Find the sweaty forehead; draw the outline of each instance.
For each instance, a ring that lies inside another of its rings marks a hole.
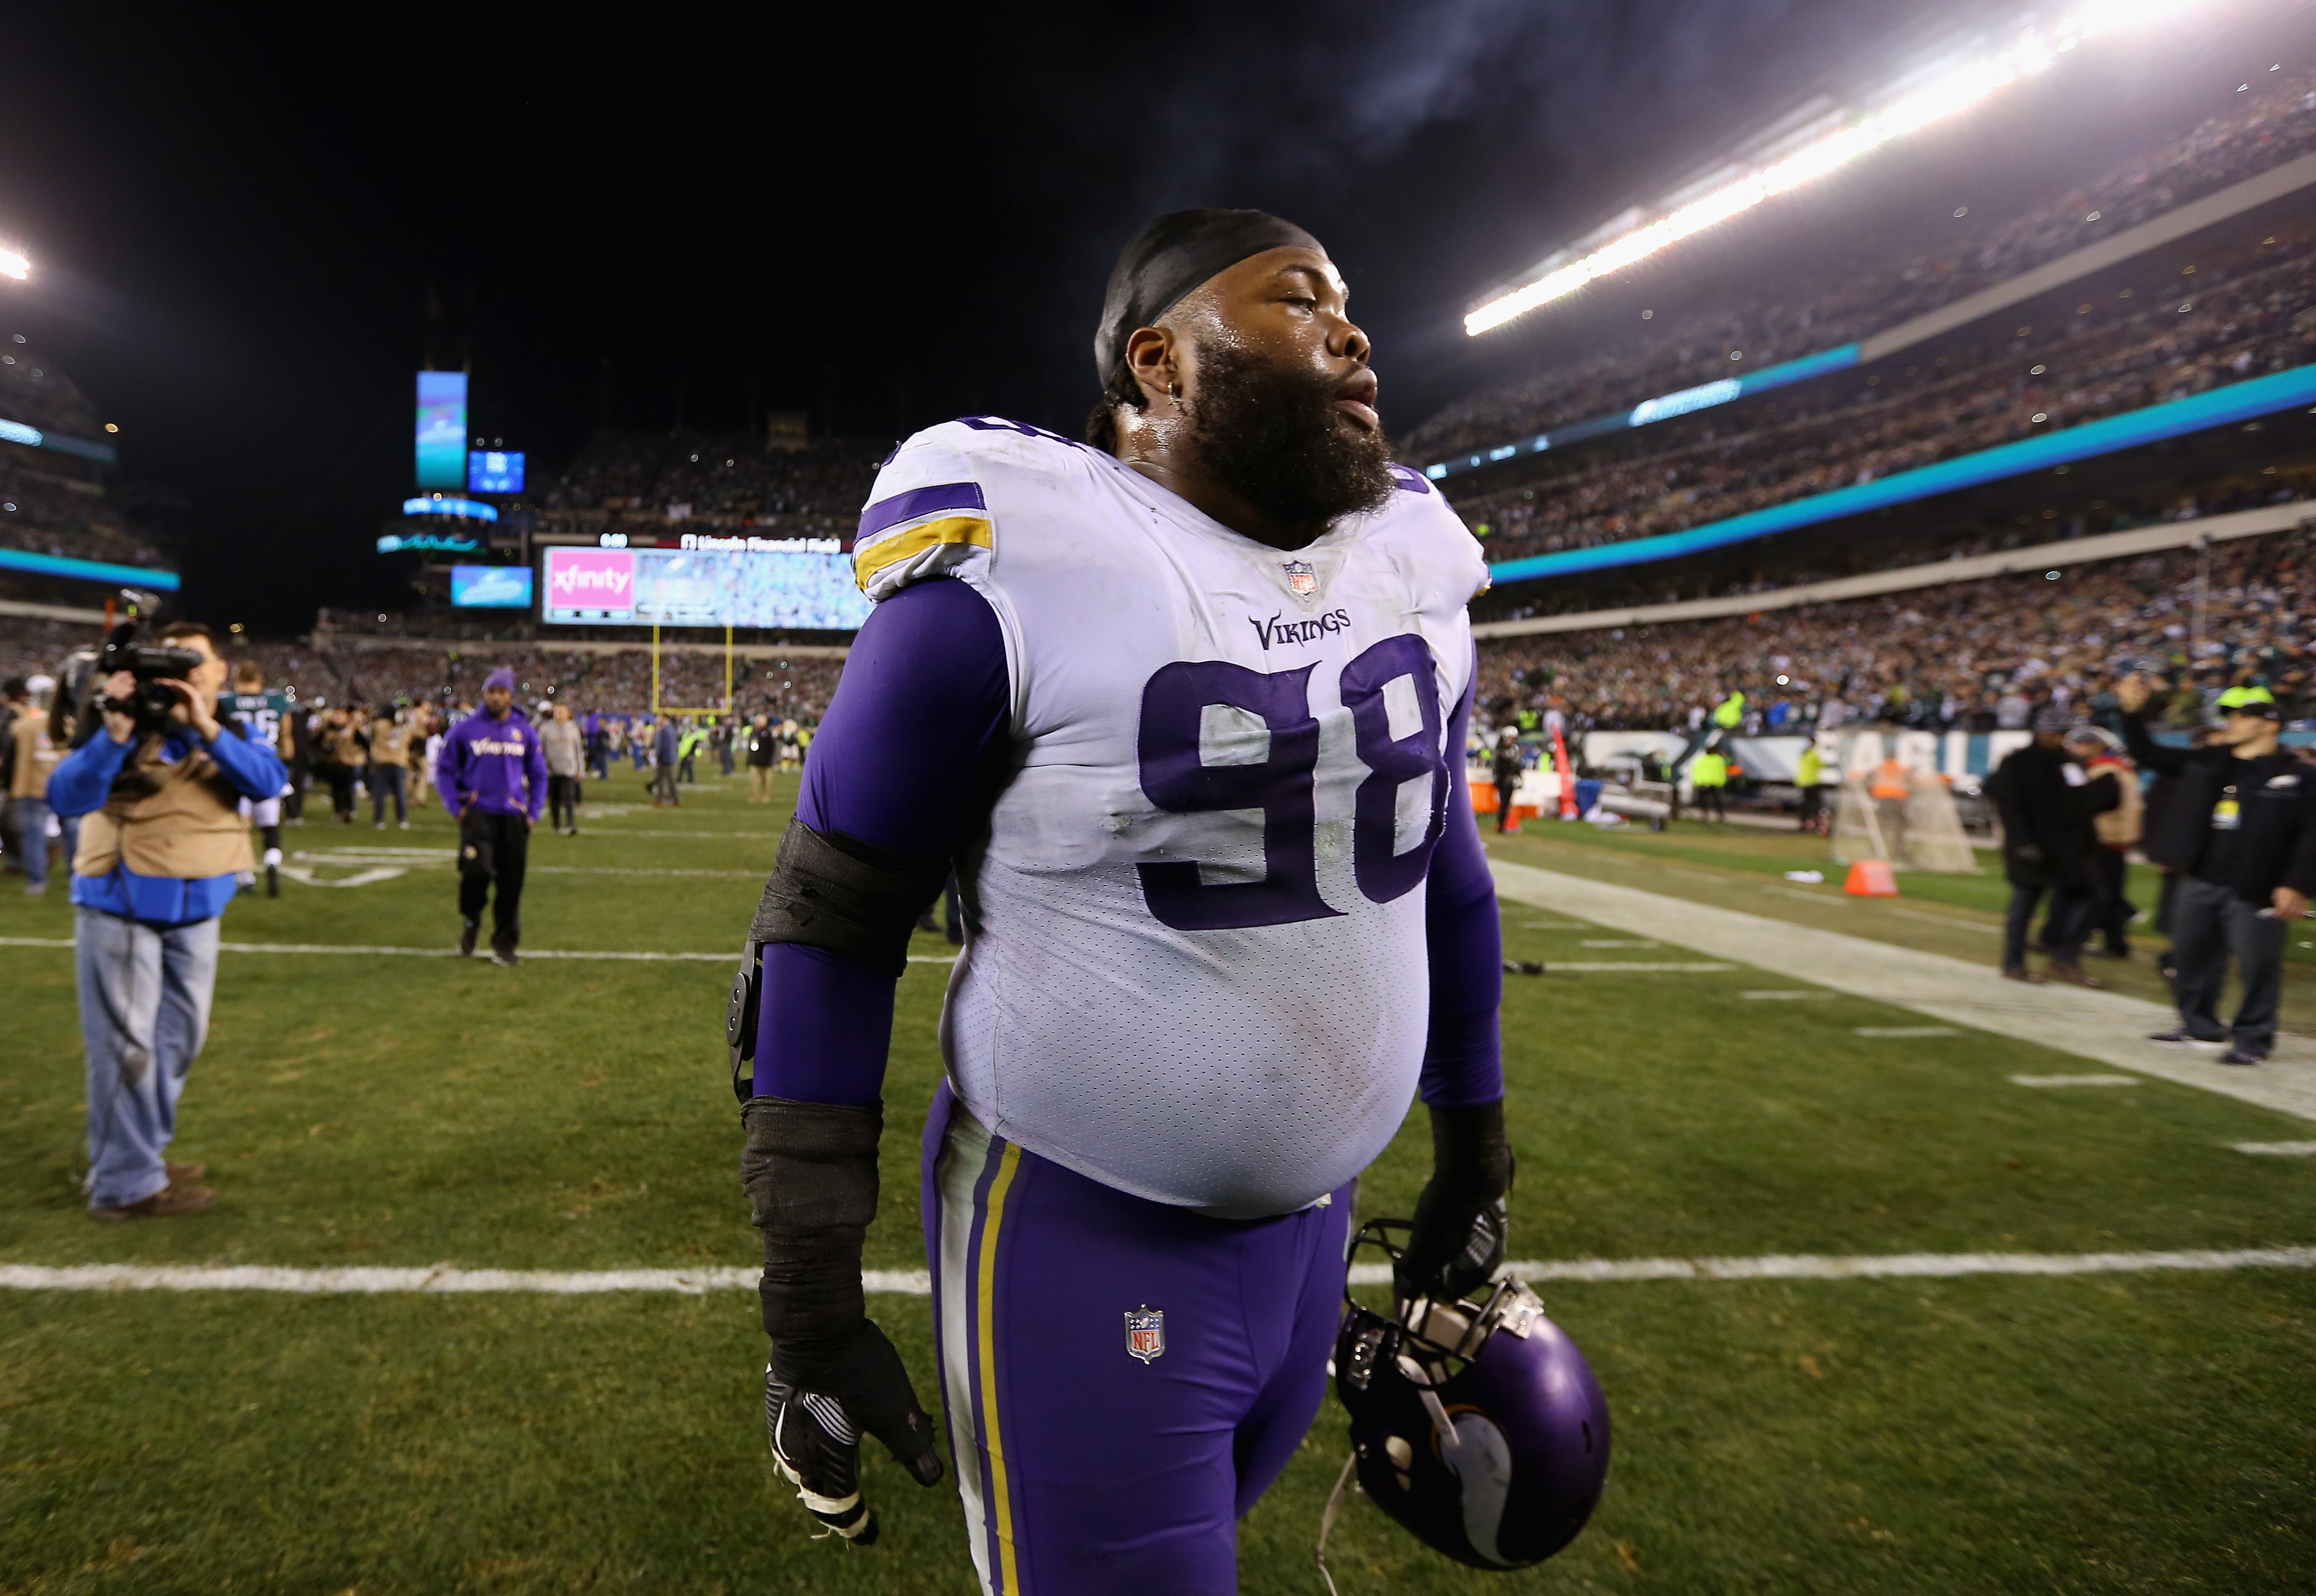
[[[1170,320],[1184,308],[1215,315],[1233,306],[1260,300],[1278,290],[1302,288],[1341,301],[1348,299],[1349,289],[1332,261],[1321,252],[1300,246],[1280,246],[1252,256],[1227,268],[1186,296],[1177,311],[1162,319]]]

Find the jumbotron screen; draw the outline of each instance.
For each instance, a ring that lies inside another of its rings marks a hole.
[[[541,619],[551,623],[853,630],[863,623],[871,607],[854,582],[851,560],[835,539],[776,540],[700,536],[690,549],[553,548],[547,549]]]

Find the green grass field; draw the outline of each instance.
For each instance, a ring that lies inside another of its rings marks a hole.
[[[954,1492],[919,1492],[877,1453],[869,1473],[887,1531],[874,1549],[815,1540],[766,1456],[753,1296],[443,1297],[0,1291],[0,1592],[957,1592],[974,1589]],[[1548,1284],[1545,1301],[1594,1360],[1617,1425],[1609,1492],[1586,1535],[1540,1570],[1485,1575],[1445,1564],[1355,1500],[1331,1557],[1344,1596],[1392,1592],[2296,1592],[2316,1587],[2316,1272]],[[0,947],[0,1262],[672,1268],[753,1262],[720,1033],[727,964],[534,961],[515,971],[436,958],[227,953],[209,1045],[186,1094],[178,1155],[209,1161],[218,1206],[186,1221],[98,1226],[80,1213],[81,1070],[68,949]],[[2160,1081],[2099,1092],[2025,1091],[2009,1075],[2081,1070],[2082,1061],[1992,1035],[1861,1039],[1854,1030],[1920,1019],[1848,997],[1786,1003],[1745,998],[1806,971],[1514,978],[1505,1011],[1510,1125],[1520,1164],[1512,1253],[1540,1259],[2231,1248],[2316,1244],[2316,1159],[2244,1156],[2231,1144],[2316,1137],[2307,1123]],[[583,836],[534,838],[525,935],[534,950],[735,950],[786,815],[713,778],[673,814],[647,811],[632,772],[597,785]],[[1919,919],[1781,886],[1811,845],[1740,832],[1605,838],[1570,825],[1499,843],[1507,858],[1967,957],[1991,958],[1991,878],[1906,885]],[[292,885],[230,910],[229,941],[440,948],[455,934],[450,827],[431,809],[405,834],[314,823],[289,833],[293,851],[432,847],[445,861],[354,888]],[[941,967],[917,963],[904,979],[887,1099],[886,1217],[870,1235],[871,1266],[919,1268],[914,1139],[934,1078]],[[1245,1591],[1318,1592],[1310,1545],[1345,1447],[1332,1404],[1287,1476],[1243,1527]],[[1508,904],[1507,951],[1534,959],[1663,958],[1577,948],[1614,935]],[[1404,1213],[1429,1162],[1420,1116],[1365,1182],[1367,1213]],[[0,938],[67,939],[71,914],[55,887],[42,902],[0,896]],[[871,1299],[931,1395],[928,1303]],[[2296,969],[2290,1013],[2316,1007]]]

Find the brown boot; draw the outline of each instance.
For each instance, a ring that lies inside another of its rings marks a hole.
[[[2044,978],[2021,966],[2005,966],[2000,972],[2004,978],[2028,984],[2043,984]]]
[[[2053,959],[2049,966],[2048,971],[2050,978],[2093,990],[2103,989],[2104,983],[2084,971],[2078,963],[2060,961]]]
[[[165,1168],[170,1185],[191,1185],[203,1180],[208,1172],[205,1162],[183,1163],[165,1160]]]
[[[217,1196],[212,1189],[197,1185],[180,1186],[174,1183],[145,1199],[124,1207],[87,1210],[94,1218],[115,1221],[135,1218],[180,1217],[201,1211],[213,1204]]]

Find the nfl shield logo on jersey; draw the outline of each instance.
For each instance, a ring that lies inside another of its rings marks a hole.
[[[1283,566],[1290,591],[1298,597],[1308,597],[1315,593],[1318,585],[1314,566],[1300,560],[1286,562]]]
[[[1146,1304],[1136,1309],[1124,1313],[1127,1352],[1131,1356],[1147,1365],[1165,1351],[1163,1311],[1150,1308]]]

